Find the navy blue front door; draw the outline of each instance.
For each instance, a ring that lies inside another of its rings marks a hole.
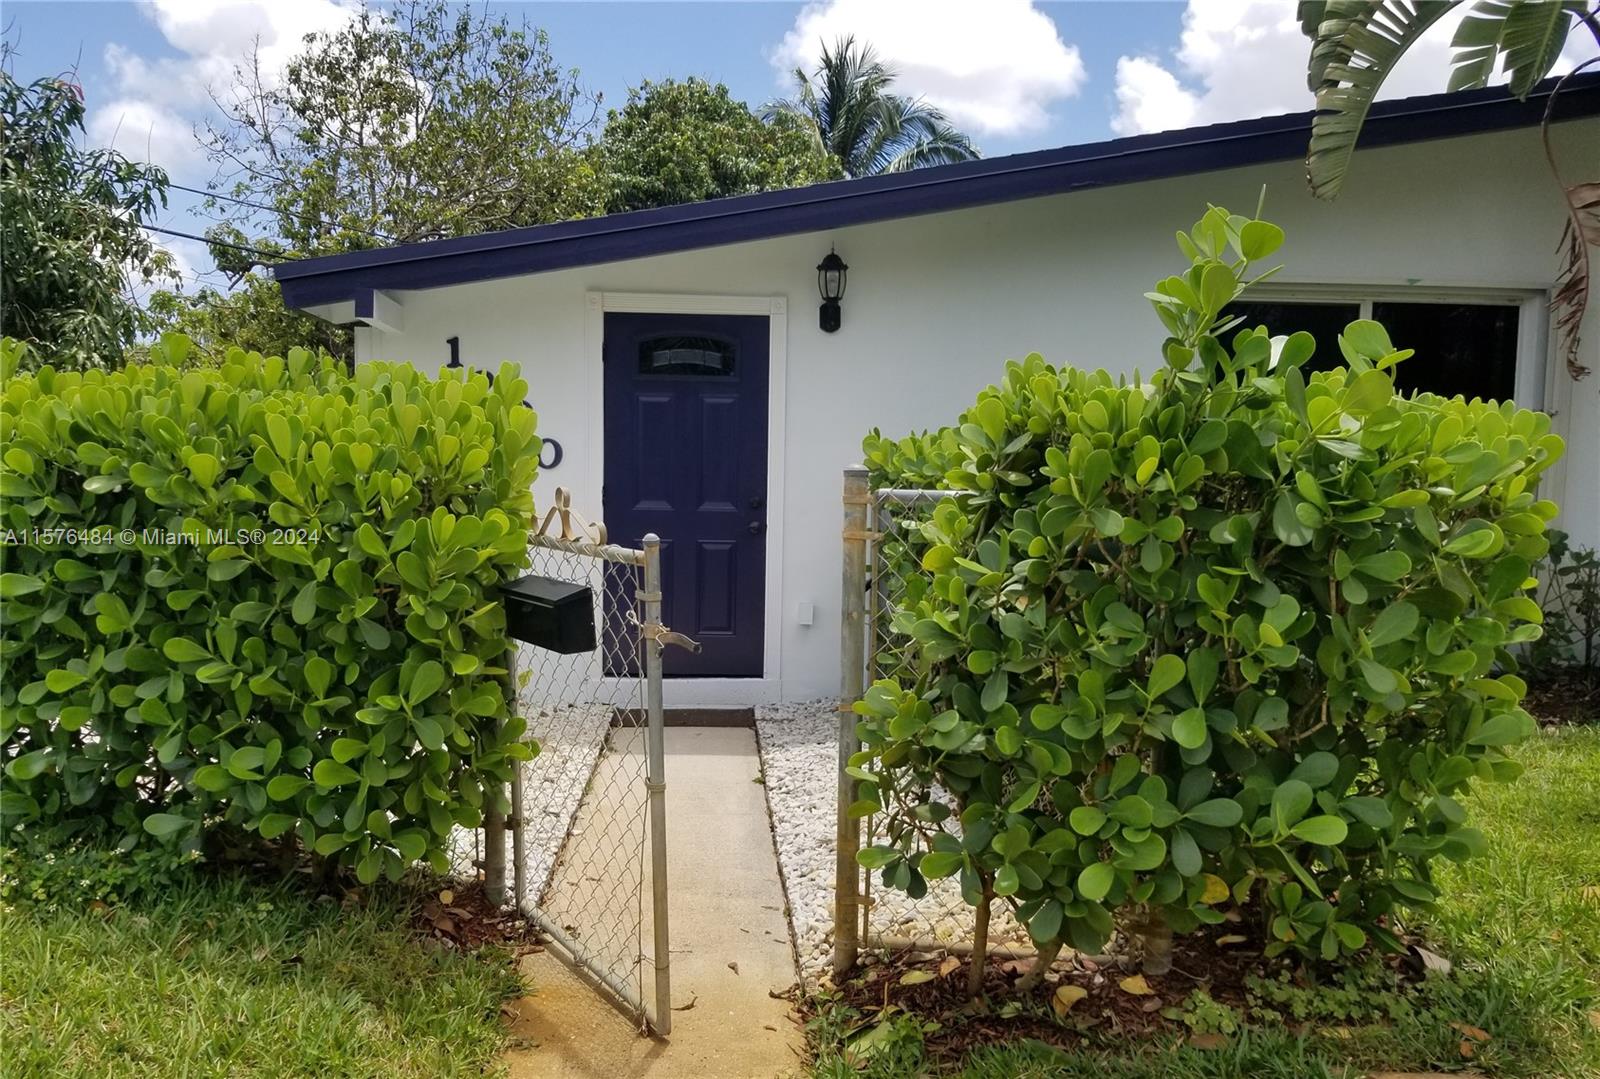
[[[613,541],[635,547],[648,531],[662,538],[663,622],[701,642],[701,653],[666,649],[664,672],[672,676],[759,677],[763,667],[768,389],[768,319],[754,316],[606,314],[604,326],[604,520]]]

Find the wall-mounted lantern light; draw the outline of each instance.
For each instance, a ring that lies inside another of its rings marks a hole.
[[[841,326],[841,312],[840,303],[845,291],[848,266],[833,250],[817,266],[819,292],[823,300],[819,310],[819,325],[822,332],[835,333]]]

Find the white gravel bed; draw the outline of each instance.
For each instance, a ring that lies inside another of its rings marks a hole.
[[[831,957],[838,755],[836,703],[831,699],[757,707],[756,720],[764,779],[802,974],[808,980],[814,980],[828,970]],[[928,895],[918,902],[873,880],[870,928],[875,937],[927,938],[949,944],[971,940],[973,914],[961,897],[955,878],[932,882]],[[1007,911],[997,908],[991,928],[992,942],[1026,939]]]
[[[610,728],[614,709],[611,703],[594,702],[538,707],[522,702],[529,725],[528,735],[540,745],[539,755],[522,766],[523,805],[527,819],[524,841],[524,861],[529,903],[537,903],[548,884],[557,859],[571,829]],[[481,856],[482,830],[457,828],[450,839],[452,871],[459,876],[475,879],[480,872],[473,862]],[[507,888],[511,887],[511,836],[507,830]]]

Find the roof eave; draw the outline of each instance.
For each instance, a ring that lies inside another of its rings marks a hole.
[[[619,261],[1065,193],[1286,160],[1303,155],[1313,114],[1305,112],[989,159],[883,177],[866,178],[630,213],[299,261],[273,268],[288,307],[305,308],[349,301],[366,290],[423,289]],[[1362,134],[1362,149],[1497,131],[1540,123],[1549,95],[1549,83],[1519,102],[1502,88],[1381,102],[1369,117]],[[1600,77],[1573,78],[1558,100],[1558,120],[1600,115]]]

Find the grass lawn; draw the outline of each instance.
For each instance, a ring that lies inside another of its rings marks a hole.
[[[403,895],[372,893],[363,906],[348,908],[286,888],[197,875],[165,898],[116,906],[108,912],[43,913],[21,908],[0,912],[0,1073],[6,1077],[254,1077],[335,1076],[436,1077],[483,1075],[502,1046],[499,1004],[519,991],[514,971],[502,956],[457,954],[421,940],[409,929],[408,902]]]
[[[1384,983],[1381,971],[1322,988],[1282,987],[1273,991],[1260,1015],[1236,1015],[1242,1029],[1227,1033],[1220,1047],[1203,1050],[1185,1045],[1182,1026],[1160,1043],[1132,1046],[1089,1030],[1081,1048],[1066,1051],[1038,1042],[1001,1043],[974,1050],[956,1064],[939,1067],[929,1061],[915,1018],[903,1014],[881,1030],[881,1045],[862,1059],[844,1046],[869,1018],[837,1005],[824,1008],[811,1027],[815,1077],[873,1076],[878,1079],[943,1074],[976,1079],[1037,1079],[1080,1076],[1107,1079],[1352,1079],[1376,1070],[1414,1071],[1475,1069],[1481,1074],[1539,1079],[1600,1079],[1600,728],[1543,733],[1518,751],[1529,772],[1515,784],[1481,788],[1470,808],[1490,843],[1487,857],[1444,870],[1445,898],[1424,928],[1431,945],[1454,962],[1452,974],[1403,991]],[[1467,1039],[1454,1023],[1482,1030],[1488,1040]],[[1203,1009],[1187,1016],[1204,1022]]]

